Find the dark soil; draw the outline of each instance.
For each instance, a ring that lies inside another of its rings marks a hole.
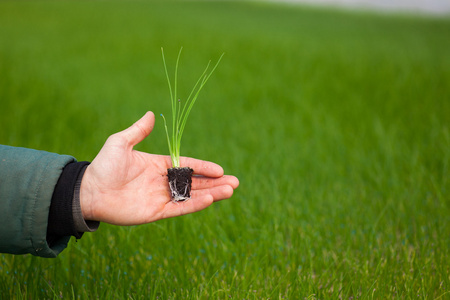
[[[190,196],[192,180],[193,169],[188,167],[182,168],[172,168],[168,169],[168,173],[169,185],[171,192],[171,197],[174,202],[183,201],[190,199]]]

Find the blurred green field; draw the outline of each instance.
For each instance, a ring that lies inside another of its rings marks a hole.
[[[170,115],[169,98],[160,51],[162,46],[172,67],[180,46],[184,47],[180,70],[181,90],[190,88],[210,58],[213,62],[225,51],[225,57],[201,94],[190,117],[182,144],[182,154],[221,163],[227,173],[237,175],[242,183],[232,199],[218,203],[200,213],[135,227],[119,227],[102,224],[96,233],[86,234],[53,260],[27,256],[0,255],[0,294],[2,299],[46,299],[50,298],[105,299],[412,299],[448,299],[450,295],[450,127],[450,19],[348,12],[286,5],[211,1],[0,1],[0,143],[70,154],[81,160],[92,160],[109,135],[125,128],[149,110]],[[160,154],[168,154],[162,120],[158,119],[153,133],[137,149]]]

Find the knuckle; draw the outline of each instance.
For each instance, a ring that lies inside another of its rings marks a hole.
[[[134,123],[133,126],[138,130],[141,135],[146,136],[150,133],[149,132],[148,128],[146,128],[140,124],[138,123]]]

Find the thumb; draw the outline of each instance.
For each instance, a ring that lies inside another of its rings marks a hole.
[[[153,112],[148,111],[144,116],[133,124],[133,125],[119,133],[121,135],[127,140],[128,145],[133,146],[137,145],[139,143],[146,137],[150,134],[153,129],[154,125],[155,119]]]

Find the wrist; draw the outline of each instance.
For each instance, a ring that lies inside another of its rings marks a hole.
[[[95,221],[86,220],[82,212],[81,207],[80,195],[81,187],[81,182],[85,172],[88,165],[85,165],[79,174],[75,185],[74,192],[74,196],[72,204],[73,218],[74,227],[77,232],[93,232],[97,230],[99,226],[99,222]]]
[[[93,198],[93,192],[92,183],[90,179],[91,177],[90,166],[88,166],[85,171],[82,179],[81,182],[79,195],[80,199],[81,212],[83,216],[84,220],[88,220],[95,221],[94,216],[92,208]]]

